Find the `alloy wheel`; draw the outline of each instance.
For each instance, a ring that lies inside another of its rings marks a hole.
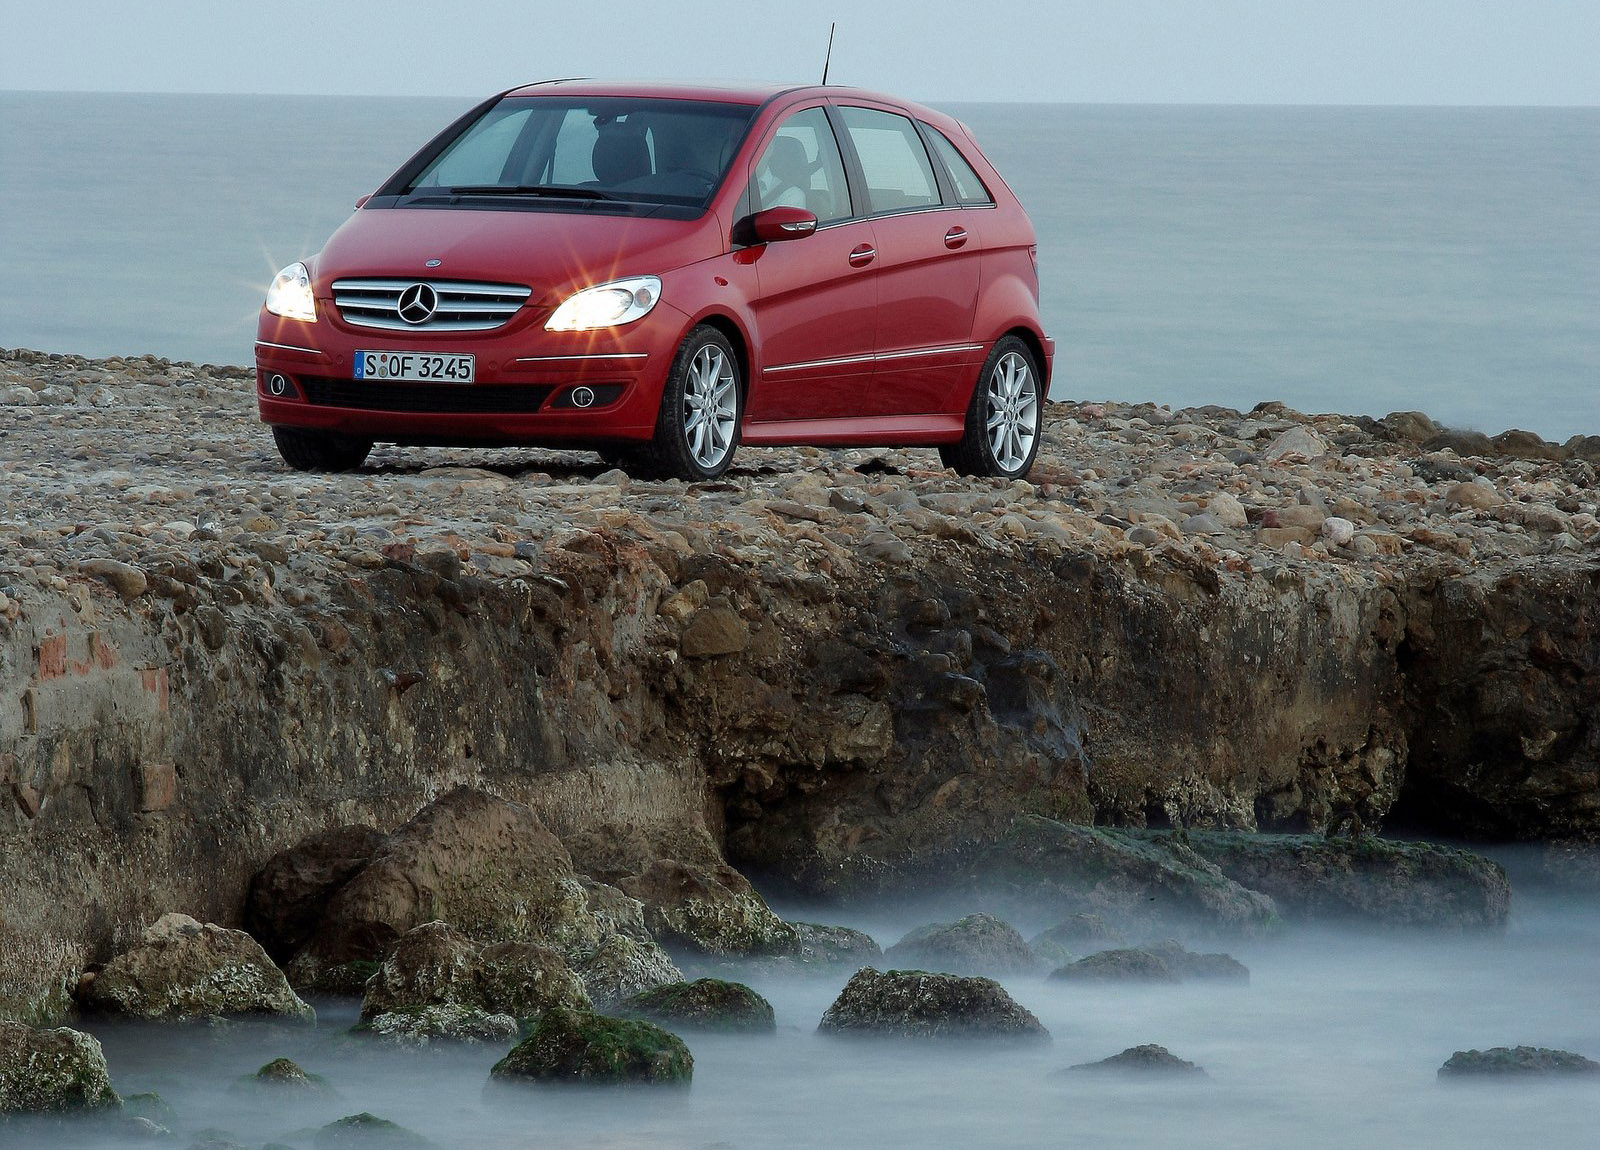
[[[986,426],[990,449],[996,462],[1003,471],[1012,472],[1021,469],[1029,459],[1038,430],[1039,402],[1037,387],[1030,365],[1024,356],[1016,352],[1008,352],[995,363],[987,382],[988,418]]]
[[[708,470],[718,467],[732,448],[737,422],[737,405],[736,382],[733,364],[719,347],[708,344],[696,350],[690,365],[684,391],[683,429],[686,443],[693,458],[698,465]]]

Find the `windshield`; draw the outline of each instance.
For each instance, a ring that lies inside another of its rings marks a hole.
[[[581,203],[656,204],[703,207],[720,183],[756,110],[754,106],[680,100],[615,97],[566,98],[543,96],[503,98],[456,136],[404,186],[402,194],[414,201],[442,198],[454,201],[525,199],[545,204],[568,200]]]

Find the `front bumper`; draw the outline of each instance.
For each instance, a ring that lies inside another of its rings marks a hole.
[[[258,411],[262,421],[270,425],[335,431],[365,439],[412,444],[531,444],[544,442],[648,439],[656,427],[661,392],[682,334],[683,318],[663,303],[642,320],[622,328],[574,333],[547,332],[538,326],[488,332],[419,334],[354,328],[326,317],[312,324],[261,313],[255,347]],[[360,350],[475,355],[474,384],[355,380],[352,367]]]

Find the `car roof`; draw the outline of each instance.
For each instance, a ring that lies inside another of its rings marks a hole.
[[[543,81],[519,87],[504,93],[509,96],[529,96],[559,93],[565,95],[698,100],[734,104],[762,105],[776,97],[788,94],[848,95],[895,104],[916,112],[926,110],[908,101],[848,86],[768,83],[678,83],[635,81],[609,81],[591,78],[572,78]]]

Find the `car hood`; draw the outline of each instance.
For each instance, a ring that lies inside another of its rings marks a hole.
[[[327,298],[333,280],[352,277],[407,277],[523,284],[533,288],[532,302],[554,303],[575,288],[632,275],[659,274],[715,254],[723,248],[722,229],[714,212],[690,221],[594,213],[386,207],[360,209],[337,230],[314,261],[315,294]]]

